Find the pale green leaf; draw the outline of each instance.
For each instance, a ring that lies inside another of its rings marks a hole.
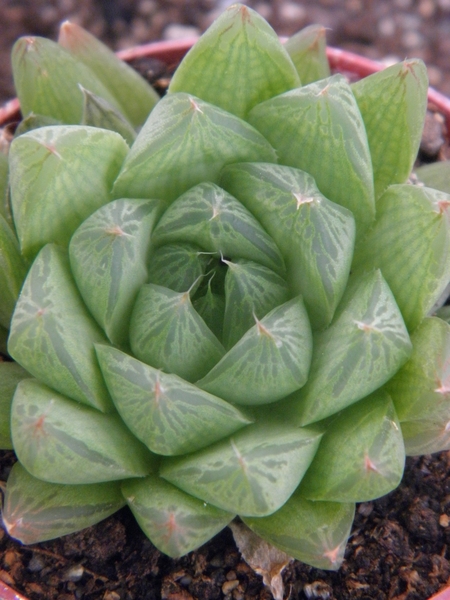
[[[9,328],[12,315],[17,299],[27,272],[27,265],[20,253],[19,245],[15,234],[3,216],[0,213],[0,325],[7,329]]]
[[[427,186],[444,192],[450,195],[450,160],[446,160],[420,166],[419,168],[415,169],[415,172],[420,181],[421,181]]]
[[[355,218],[357,238],[371,225],[375,215],[375,209],[372,164],[363,120],[350,87],[342,75],[334,76],[278,96],[256,106],[249,114],[249,122],[265,136],[276,150],[280,163],[306,171],[313,176],[320,191],[330,200],[351,210]]]
[[[207,289],[205,294],[193,301],[193,306],[217,338],[222,342],[223,334],[223,327],[225,308],[225,299],[223,296],[213,292],[209,281]]]
[[[356,506],[352,503],[318,502],[308,500],[296,491],[285,505],[272,515],[260,518],[243,517],[243,521],[257,534],[289,555],[307,564],[320,569],[333,570],[338,570],[343,561],[347,541],[351,531]]]
[[[194,294],[205,272],[210,256],[194,244],[184,243],[178,243],[166,244],[152,251],[149,261],[148,268],[148,282],[165,287],[178,292],[186,292],[189,290]]]
[[[160,209],[158,201],[148,201],[128,199],[121,199],[109,203],[99,209],[84,221],[74,234],[70,242],[69,253],[72,272],[78,288],[87,306],[112,343],[123,345],[127,343],[129,321],[134,302],[140,288],[147,280],[147,261],[153,225],[159,215]]]
[[[35,260],[29,272],[20,296],[12,319],[8,350],[12,357],[34,376],[61,393],[79,401],[103,410],[111,409],[112,404],[96,360],[94,342],[107,343],[103,333],[87,310],[79,294],[71,275],[69,261],[65,251],[58,246],[49,244],[43,249]]]
[[[225,352],[224,348],[193,307],[190,298],[189,292],[180,293],[161,286],[149,284],[142,287],[137,297],[131,317],[130,328],[130,343],[133,353],[142,361],[154,367],[179,376],[192,382],[202,377],[218,362]]]
[[[97,483],[147,475],[155,469],[155,458],[128,430],[116,414],[103,414],[95,409],[82,405],[63,396],[34,379],[26,379],[19,383],[14,396],[11,411],[11,433],[15,451],[20,461],[30,474],[38,478],[52,483],[71,484]]]
[[[49,126],[62,125],[62,121],[60,121],[51,117],[41,115],[31,112],[24,118],[20,122],[15,132],[15,138],[26,133],[32,131],[41,127]]]
[[[319,500],[343,502],[361,502],[371,500],[384,495],[396,488],[400,483],[403,473],[405,458],[404,445],[399,423],[390,396],[380,389],[373,394],[342,412],[329,426],[323,437],[316,455],[300,486],[300,493],[313,500]]]
[[[305,85],[330,76],[330,68],[326,53],[326,28],[320,25],[312,24],[298,32],[287,40],[284,46],[295,66],[303,85]]]
[[[11,403],[17,385],[21,380],[31,376],[21,366],[16,363],[10,362],[0,362],[0,449],[12,449],[12,442],[10,432],[10,423]]]
[[[114,197],[160,198],[168,202],[172,201],[184,192],[195,185],[205,181],[217,181],[221,168],[227,164],[239,161],[256,161],[277,162],[276,153],[266,139],[247,123],[211,104],[184,93],[166,95],[154,108],[135,141],[118,177],[113,188]]]
[[[312,460],[318,446],[321,435],[315,431],[293,427],[289,424],[273,423],[269,421],[249,426],[229,438],[205,449],[182,457],[164,458],[161,464],[160,475],[186,492],[231,513],[236,513],[247,516],[265,516],[278,510],[288,499],[295,490]]]
[[[223,171],[219,184],[238,198],[259,221],[276,242],[286,262],[288,274],[287,280],[294,294],[302,294],[314,329],[322,328],[329,324],[346,286],[353,254],[355,227],[353,216],[348,210],[328,200],[319,192],[313,178],[305,172],[284,166],[258,163],[246,163],[227,166]]]
[[[229,435],[253,421],[229,404],[174,375],[168,375],[114,348],[99,345],[96,348],[103,374],[117,409],[128,427],[150,450],[158,454],[167,455],[183,454],[200,449]]]
[[[26,471],[20,463],[16,463],[13,467],[7,482],[2,512],[2,519],[6,529],[11,536],[24,544],[33,544],[60,537],[83,529],[99,522],[120,509],[125,503],[120,490],[120,484],[113,482],[85,485],[65,485],[48,483],[35,478]]]
[[[204,378],[196,383],[199,387],[230,402],[246,405],[256,405],[274,402],[301,388],[307,380],[312,352],[312,335],[306,311],[300,296],[272,310],[260,321],[256,319],[256,323]]]

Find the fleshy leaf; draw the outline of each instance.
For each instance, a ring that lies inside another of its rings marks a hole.
[[[135,141],[118,177],[113,188],[114,197],[157,198],[170,202],[195,185],[205,181],[217,181],[221,168],[227,164],[238,161],[256,161],[277,162],[276,153],[265,138],[247,123],[211,104],[184,93],[166,95],[154,108]]]
[[[14,82],[20,102],[22,112],[25,116],[32,112],[40,115],[47,116],[67,124],[80,124],[83,110],[83,97],[79,85],[102,97],[119,110],[121,106],[110,92],[89,68],[52,40],[39,37],[21,37],[15,44],[12,51],[12,63]]]
[[[208,286],[205,294],[193,301],[193,306],[214,334],[219,340],[222,340],[223,334],[223,327],[225,308],[225,299],[223,296],[213,292],[211,288],[210,282],[208,282]]]
[[[64,485],[45,482],[30,475],[19,462],[13,466],[7,482],[2,512],[2,518],[6,529],[11,536],[24,544],[33,544],[67,535],[98,523],[118,510],[125,504],[120,488],[120,484],[115,482],[80,485]]]
[[[50,117],[37,114],[32,112],[27,115],[26,117],[21,120],[15,132],[15,138],[26,133],[42,127],[59,125],[63,125],[62,121],[57,120]]]
[[[100,82],[104,85],[119,104],[123,113],[134,126],[140,126],[145,120],[155,104],[159,99],[158,95],[143,77],[138,75],[135,70],[121,60],[107,47],[83,28],[73,23],[66,21],[61,25],[58,41],[60,45],[70,52],[70,54],[83,63],[93,72]]]
[[[2,152],[1,146],[0,148],[0,216],[4,218],[9,222],[9,215],[7,210],[8,184],[9,186],[8,177],[9,177],[8,173],[9,169],[8,164],[8,155]]]
[[[412,349],[412,345],[401,314],[390,290],[379,270],[360,277],[353,279],[343,299],[332,325],[325,331],[316,335],[310,373],[307,384],[285,401],[285,410],[290,419],[297,420],[302,426],[318,421],[333,414],[366,396],[380,387],[394,375],[410,356]]]
[[[103,374],[117,409],[128,427],[150,450],[158,454],[167,455],[183,454],[200,449],[233,433],[252,421],[238,410],[221,399],[213,396],[193,385],[174,375],[168,375],[114,348],[99,345],[96,348]]]
[[[111,200],[110,189],[128,151],[128,146],[120,135],[114,132],[86,126],[51,126],[37,129],[16,138],[10,147],[10,175],[12,207],[21,250],[26,256],[34,256],[47,242],[55,242],[67,247],[73,231],[95,210]]]
[[[420,166],[420,167],[414,170],[418,178],[427,186],[444,192],[450,195],[450,160],[446,160]]]
[[[405,183],[409,176],[418,152],[426,113],[428,81],[426,66],[420,59],[410,59],[392,66],[363,79],[352,85],[352,90],[358,104],[366,129],[372,161],[374,175],[375,197],[380,197],[390,184]]]
[[[179,197],[165,212],[154,231],[153,242],[156,246],[177,241],[195,243],[208,252],[215,252],[227,258],[243,258],[257,262],[280,273],[284,273],[284,262],[276,245],[253,215],[234,197],[213,183],[204,183],[196,186]]]
[[[81,121],[82,125],[92,126],[117,132],[124,138],[127,143],[131,146],[136,137],[136,132],[131,125],[119,111],[102,98],[83,88],[82,87],[83,99],[83,113]]]
[[[27,266],[20,253],[19,245],[16,236],[7,222],[0,213],[0,325],[5,328],[9,328],[12,315],[20,291],[27,272]]]
[[[122,485],[122,492],[130,508],[143,531],[160,551],[173,558],[182,556],[204,544],[223,529],[234,517],[234,515],[219,509],[187,494],[157,476],[151,476],[141,480],[126,481]]]
[[[450,449],[450,325],[437,318],[425,318],[412,335],[413,351],[410,359],[386,386],[387,391],[391,394],[400,421],[407,454],[411,455],[426,454]]]
[[[179,376],[192,382],[202,377],[218,362],[225,352],[224,348],[192,306],[189,292],[180,293],[161,286],[149,284],[142,287],[137,297],[131,317],[130,328],[130,345],[137,358],[154,367]]]
[[[210,258],[207,253],[203,252],[200,247],[194,244],[184,243],[179,243],[167,244],[152,251],[148,267],[148,282],[165,287],[178,292],[185,292],[190,290],[192,295],[200,283],[201,277],[205,274],[205,270]]]
[[[225,282],[225,307],[223,327],[224,335],[224,346],[229,350],[255,323],[255,318],[262,319],[268,312],[289,300],[290,296],[288,285],[284,279],[271,270],[255,262],[242,259],[232,261],[222,260],[228,267]]]
[[[284,45],[284,47],[289,55],[300,77],[302,84],[305,85],[330,76],[330,69],[326,53],[326,29],[320,25],[313,24],[306,27],[288,39]]]
[[[303,479],[300,488],[301,494],[313,500],[319,500],[343,502],[362,502],[380,497],[395,489],[400,483],[403,473],[405,458],[404,444],[399,424],[390,395],[379,389],[377,392],[345,410],[329,425],[310,468]]]
[[[248,426],[227,439],[198,452],[181,457],[164,458],[161,464],[160,475],[186,492],[231,513],[237,513],[247,516],[263,516],[273,513],[283,505],[295,490],[312,460],[322,435],[313,430],[296,428],[288,424],[268,423],[263,422]]]
[[[277,401],[303,386],[307,380],[312,352],[312,336],[306,311],[300,296],[270,311],[261,321],[255,319],[256,323],[204,378],[196,383],[199,387],[230,402],[246,405],[258,405]]]
[[[265,136],[276,150],[280,163],[306,171],[313,176],[319,189],[328,199],[349,209],[355,215],[357,238],[371,225],[375,215],[373,176],[369,147],[362,117],[350,87],[342,75],[336,75],[280,95],[256,106],[249,114],[249,122]]]
[[[159,214],[159,202],[127,199],[121,199],[109,203],[102,207],[85,220],[72,237],[69,249],[71,269],[78,288],[87,306],[112,343],[123,345],[128,339],[128,327],[132,309],[139,289],[147,280],[147,259],[153,225]]]
[[[366,237],[356,246],[353,268],[358,271],[365,271],[375,268],[379,268],[393,293],[409,331],[413,331],[432,308],[444,290],[450,279],[450,195],[428,188],[410,185],[394,185],[389,188],[377,202],[377,221]]]
[[[252,107],[263,101],[300,85],[300,79],[288,54],[279,41],[278,36],[266,21],[252,9],[241,4],[234,4],[223,12],[208,30],[196,43],[180,64],[176,71],[169,87],[169,92],[187,92],[218,106],[244,119]]]
[[[94,342],[107,343],[103,333],[87,310],[72,279],[68,257],[61,247],[49,244],[43,249],[35,260],[29,272],[18,300],[11,324],[11,332],[8,345],[9,354],[34,376],[63,394],[102,410],[110,409],[112,404],[96,360]]]
[[[18,384],[13,400],[11,411],[11,433],[15,451],[20,461],[30,474],[38,478],[52,483],[71,484],[97,483],[147,475],[155,468],[155,460],[150,453],[125,427],[116,414],[103,414],[96,410],[73,401],[61,395],[34,379],[26,379]]]
[[[10,434],[10,416],[12,399],[17,385],[21,380],[31,376],[21,366],[16,363],[8,362],[0,362],[0,449],[12,449],[12,442]]]
[[[348,210],[328,200],[319,192],[313,178],[305,172],[284,166],[258,163],[245,163],[228,166],[223,170],[220,185],[237,197],[258,220],[275,241],[280,249],[286,262],[288,275],[287,279],[294,294],[302,294],[313,326],[317,330],[328,325],[344,292],[350,270],[354,247],[355,227],[353,216]]]
[[[244,521],[256,534],[300,561],[320,569],[338,570],[342,563],[347,541],[351,531],[356,506],[352,503],[318,502],[308,500],[296,491],[285,505],[272,515],[260,518],[243,517]]]

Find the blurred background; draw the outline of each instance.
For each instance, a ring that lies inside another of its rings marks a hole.
[[[390,62],[418,56],[425,61],[429,72],[430,84],[450,96],[450,0],[250,0],[245,3],[263,15],[280,35],[289,36],[308,24],[319,23],[328,29],[327,39],[330,45],[339,46],[372,58]],[[230,0],[0,0],[0,104],[14,95],[10,67],[10,50],[15,40],[22,35],[38,35],[56,39],[59,25],[63,20],[68,19],[88,29],[115,50],[160,39],[176,39],[200,35],[225,8],[234,2]]]

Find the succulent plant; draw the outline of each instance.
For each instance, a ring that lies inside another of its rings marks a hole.
[[[417,154],[427,103],[426,68],[413,58],[351,85],[341,74],[329,75],[322,28],[313,26],[297,34],[283,46],[270,26],[252,9],[237,4],[224,12],[181,61],[163,98],[90,35],[74,25],[63,24],[59,44],[40,38],[21,38],[13,49],[14,78],[24,117],[2,166],[3,189],[0,222],[0,320],[13,362],[0,363],[0,442],[19,457],[6,485],[2,519],[11,536],[32,544],[87,527],[128,504],[145,533],[161,551],[175,558],[199,547],[238,516],[257,534],[294,557],[320,568],[337,569],[342,562],[356,503],[385,495],[400,483],[406,454],[428,453],[450,448],[450,325],[433,315],[450,279],[450,194],[407,182]]]

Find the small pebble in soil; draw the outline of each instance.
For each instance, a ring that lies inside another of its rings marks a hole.
[[[305,595],[308,600],[317,600],[315,599],[327,600],[331,597],[332,593],[332,589],[328,584],[323,581],[318,580],[304,586],[303,591]]]
[[[27,567],[29,571],[33,572],[37,572],[41,571],[44,567],[45,563],[43,559],[40,555],[34,554],[33,555],[29,562]]]

